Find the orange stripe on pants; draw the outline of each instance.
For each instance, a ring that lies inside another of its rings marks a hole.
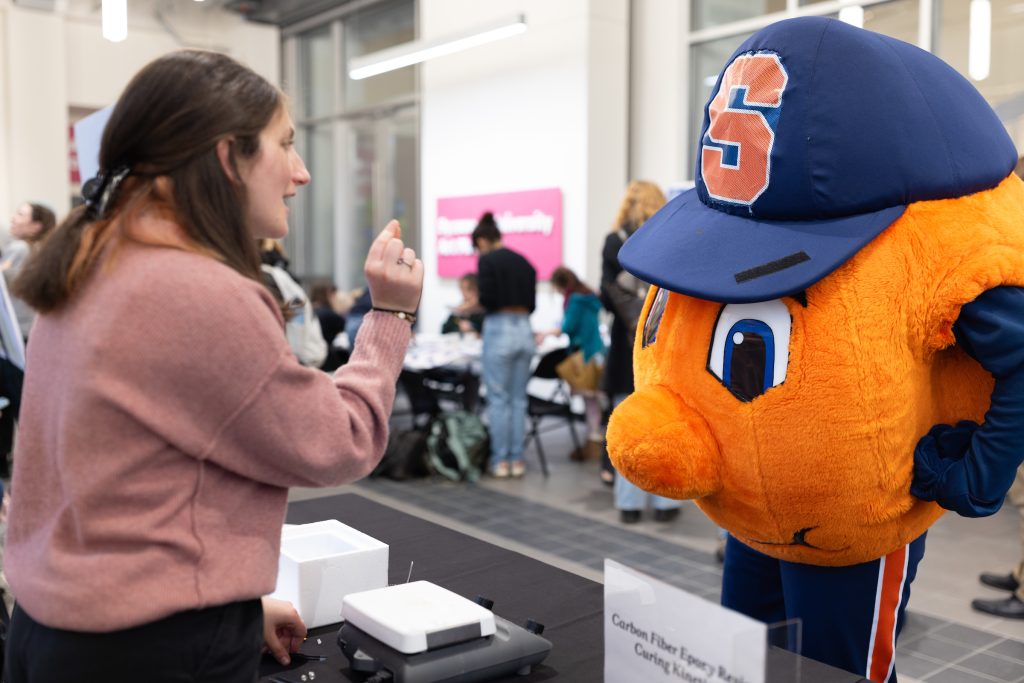
[[[876,683],[884,683],[892,670],[894,662],[895,636],[897,616],[902,594],[908,548],[904,547],[884,557],[885,564],[883,572],[881,593],[878,603],[874,641],[871,645],[871,662],[868,678]]]

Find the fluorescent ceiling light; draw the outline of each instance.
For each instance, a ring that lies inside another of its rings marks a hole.
[[[415,64],[437,57],[452,54],[460,51],[524,33],[527,29],[525,16],[519,15],[511,19],[488,24],[471,31],[457,35],[434,39],[413,41],[359,57],[351,60],[349,74],[351,79],[358,80]]]
[[[126,39],[127,35],[127,0],[102,0],[102,36],[106,39],[112,42],[120,42]]]
[[[864,16],[864,10],[862,6],[845,6],[840,9],[838,15],[839,20],[843,22],[859,28],[863,28]]]
[[[980,81],[988,77],[990,69],[991,41],[991,5],[989,0],[971,0],[969,20],[969,41],[968,72],[972,79]]]

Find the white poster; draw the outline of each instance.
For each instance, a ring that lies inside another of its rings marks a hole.
[[[75,138],[78,160],[80,177],[83,184],[97,175],[99,168],[100,151],[103,132],[114,107],[109,106],[93,113],[83,118],[74,124]]]
[[[605,657],[604,680],[608,683],[632,683],[636,681],[667,681],[693,683],[764,683],[766,676],[767,628],[765,624],[647,576],[611,560],[605,559],[604,622]]]

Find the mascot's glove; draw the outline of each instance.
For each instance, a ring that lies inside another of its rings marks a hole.
[[[969,517],[991,515],[999,509],[1024,456],[1024,344],[1024,289],[1013,287],[998,287],[983,293],[974,301],[964,305],[953,329],[959,345],[987,371],[993,375],[995,384],[984,423],[980,426],[964,420],[955,426],[936,425],[917,444],[914,454],[914,473],[910,492],[919,498],[936,502],[943,507]]]
[[[966,516],[984,516],[996,512],[1003,502],[1001,497],[996,501],[974,501],[971,497],[967,471],[962,462],[968,452],[972,437],[980,425],[972,421],[960,421],[955,427],[943,424],[936,425],[917,444],[914,454],[914,474],[910,492],[915,496],[923,500],[935,501],[945,508]]]

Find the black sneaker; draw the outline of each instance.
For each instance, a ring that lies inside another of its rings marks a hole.
[[[998,600],[988,600],[976,599],[972,601],[971,605],[975,610],[994,615],[999,617],[1011,619],[1024,619],[1024,602],[1014,595],[1009,598]]]
[[[654,520],[657,522],[670,522],[680,515],[680,508],[673,508],[671,509],[656,509],[654,512]]]
[[[641,518],[641,511],[636,509],[631,510],[620,510],[620,521],[625,524],[634,524],[639,522]]]
[[[1020,584],[1018,580],[1014,577],[1012,573],[1006,575],[990,573],[982,573],[979,577],[980,582],[985,585],[994,588],[1011,592],[1015,592],[1019,588]]]

